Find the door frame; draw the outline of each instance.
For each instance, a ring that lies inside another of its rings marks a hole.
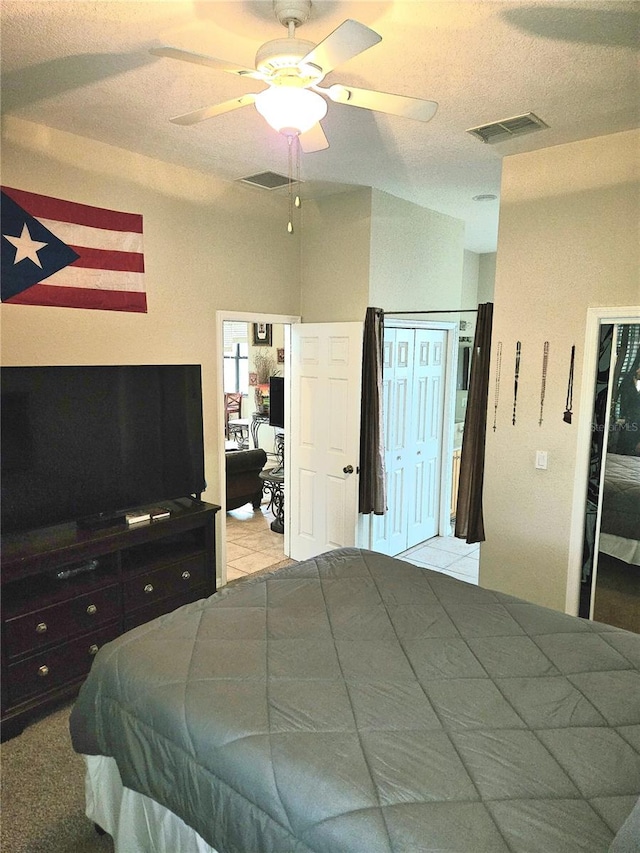
[[[217,390],[215,412],[216,436],[218,443],[218,492],[220,496],[221,514],[225,522],[220,525],[218,543],[217,564],[220,568],[220,587],[225,586],[227,581],[226,555],[227,551],[225,504],[226,500],[225,450],[224,399],[223,348],[224,341],[223,324],[228,321],[235,322],[279,324],[284,326],[285,361],[284,366],[285,420],[284,446],[286,459],[289,452],[290,431],[287,427],[288,407],[290,388],[290,325],[301,322],[300,315],[284,315],[261,312],[248,312],[225,310],[218,310],[216,314],[216,341],[215,345],[216,385]],[[283,547],[286,556],[289,550],[290,524],[285,502],[284,534]]]
[[[457,353],[459,333],[459,321],[405,320],[385,317],[384,326],[391,328],[424,329],[446,331],[445,348],[445,371],[444,376],[445,388],[443,408],[442,445],[441,449],[443,461],[453,456],[457,367]],[[440,503],[438,517],[438,535],[448,535],[451,527],[450,509],[452,488],[451,473],[446,465],[442,463],[440,475]],[[362,524],[360,531],[361,541],[366,541],[371,546],[373,533],[370,516],[361,516]]]
[[[640,306],[618,306],[616,307],[595,307],[587,309],[581,385],[574,484],[570,529],[570,534],[565,601],[565,612],[575,616],[579,613],[580,590],[583,555],[583,543],[589,471],[592,417],[595,400],[596,371],[598,359],[600,326],[604,324],[619,324],[638,323],[640,316]]]

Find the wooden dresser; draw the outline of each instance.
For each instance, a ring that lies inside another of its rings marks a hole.
[[[215,517],[219,506],[186,500],[164,503],[171,511],[170,517],[127,527],[121,524],[94,530],[82,530],[72,523],[3,538],[1,559],[2,685],[2,740],[18,734],[30,718],[76,694],[100,646],[126,631],[186,603],[214,594],[216,579],[215,548]]]

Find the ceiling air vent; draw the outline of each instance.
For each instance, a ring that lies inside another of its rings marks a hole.
[[[505,141],[514,137],[545,129],[549,126],[533,113],[529,113],[470,129],[467,132],[476,137],[485,143],[493,143]]]
[[[289,177],[270,171],[267,171],[238,179],[240,183],[244,183],[264,189],[277,189],[288,185],[289,181]]]

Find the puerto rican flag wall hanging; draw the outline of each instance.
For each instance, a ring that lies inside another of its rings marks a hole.
[[[66,201],[2,186],[1,209],[1,300],[11,304],[36,305],[111,310],[146,313],[147,305],[144,284],[144,260],[142,244],[142,216]]]

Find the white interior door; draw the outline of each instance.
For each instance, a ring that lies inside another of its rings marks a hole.
[[[291,425],[288,501],[290,520],[290,556],[297,560],[303,560],[337,547],[355,545],[358,515],[358,470],[359,456],[362,342],[363,323],[324,323],[320,324],[296,324],[291,327]]]
[[[394,555],[438,534],[439,526],[443,448],[443,417],[445,393],[446,332],[442,330],[385,327],[383,386],[385,454],[388,511],[386,515],[373,517],[372,548],[382,553]]]

